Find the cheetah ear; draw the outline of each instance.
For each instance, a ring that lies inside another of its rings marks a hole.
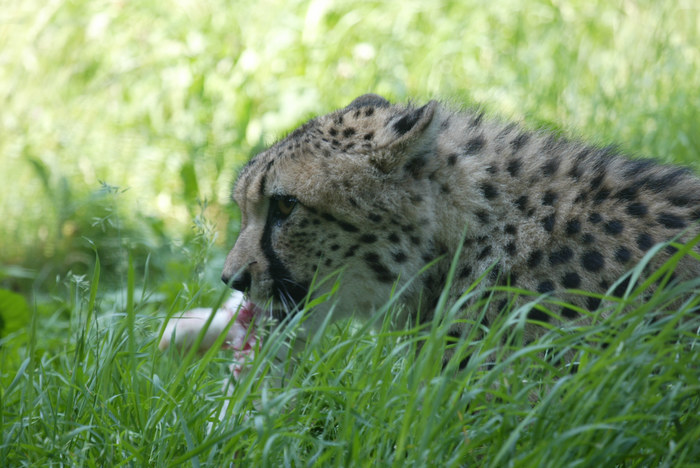
[[[433,118],[437,104],[436,100],[416,109],[409,108],[388,120],[376,134],[374,139],[375,151],[371,157],[373,165],[387,173],[413,155],[416,151],[420,151],[422,146],[420,142]]]

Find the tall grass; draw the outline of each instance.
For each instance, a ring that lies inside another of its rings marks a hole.
[[[471,465],[488,466],[683,466],[700,461],[700,360],[698,279],[657,289],[650,297],[642,297],[643,283],[623,299],[610,299],[600,311],[610,315],[586,326],[555,328],[528,345],[518,337],[530,307],[549,307],[550,299],[538,297],[508,313],[480,337],[454,343],[447,333],[455,311],[439,310],[434,324],[395,330],[390,326],[393,303],[378,312],[379,330],[349,322],[323,327],[298,356],[286,352],[295,330],[303,325],[303,313],[267,333],[262,349],[246,375],[226,392],[221,387],[231,353],[214,348],[202,356],[172,350],[162,355],[155,346],[161,323],[147,297],[136,291],[133,266],[127,271],[125,296],[112,303],[101,294],[99,261],[89,282],[74,290],[73,314],[61,353],[41,352],[40,323],[31,323],[27,356],[17,368],[3,376],[2,440],[0,454],[4,466],[64,464],[86,466],[122,465],[169,466],[185,462],[194,466],[220,466],[233,460],[243,466]],[[442,358],[448,345],[461,350],[443,369]],[[467,348],[472,355],[462,371],[456,369]],[[671,313],[660,312],[674,303]]]

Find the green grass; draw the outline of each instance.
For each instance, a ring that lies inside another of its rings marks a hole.
[[[224,421],[217,421],[225,396],[221,389],[228,353],[214,349],[203,356],[157,351],[158,326],[151,300],[136,300],[133,268],[128,271],[124,295],[111,301],[100,292],[98,266],[88,285],[74,289],[74,302],[61,304],[73,313],[61,353],[42,352],[41,330],[51,325],[32,322],[27,342],[28,354],[12,374],[4,374],[1,457],[8,466],[62,464],[86,466],[120,465],[161,466],[181,464],[220,466],[233,459],[243,466],[358,465],[513,466],[685,466],[700,461],[700,398],[699,279],[659,289],[642,300],[643,284],[621,300],[612,300],[604,309],[611,316],[584,327],[555,328],[530,345],[521,342],[522,321],[531,306],[548,307],[548,299],[533,297],[529,304],[514,310],[479,339],[470,338],[454,343],[446,335],[457,310],[439,310],[435,322],[426,327],[392,331],[388,318],[378,332],[370,333],[368,326],[336,325],[319,334],[298,357],[275,360],[288,346],[282,338],[304,324],[301,314],[283,328],[272,328],[249,374],[234,386]],[[457,346],[458,356],[442,371],[441,360],[447,346]],[[472,355],[464,371],[456,372],[456,366],[467,349]],[[575,356],[577,371],[558,361],[562,355]],[[390,303],[376,318],[391,316]],[[655,314],[670,305],[675,306],[672,314]],[[661,274],[673,271],[670,263]]]
[[[632,290],[626,304],[608,302],[612,318],[581,328],[554,329],[536,343],[522,344],[517,329],[526,310],[512,310],[510,326],[493,326],[483,338],[455,344],[475,353],[464,372],[440,371],[446,326],[371,333],[354,323],[334,324],[292,362],[270,360],[284,340],[268,339],[252,373],[233,390],[229,415],[207,432],[225,398],[220,385],[226,374],[227,353],[215,350],[202,357],[158,353],[155,345],[162,320],[174,311],[217,303],[225,292],[218,279],[226,250],[238,234],[238,213],[227,198],[236,170],[254,153],[310,116],[345,105],[361,92],[374,91],[395,100],[441,98],[457,106],[480,104],[490,113],[602,144],[619,143],[624,151],[700,168],[700,8],[696,1],[452,1],[352,2],[267,0],[260,2],[109,2],[32,0],[6,4],[0,17],[0,165],[5,182],[0,189],[0,425],[0,465],[223,465],[234,458],[242,465],[277,465],[678,466],[700,465],[700,373],[695,308],[697,281],[660,289],[649,299]],[[561,353],[580,362],[577,373],[554,363]],[[675,312],[650,324],[650,313],[665,307]],[[289,367],[282,383],[270,367]],[[531,298],[546,307],[548,298]]]

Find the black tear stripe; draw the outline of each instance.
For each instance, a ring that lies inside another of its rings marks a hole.
[[[275,212],[271,207],[268,211],[267,217],[260,243],[262,251],[268,262],[270,275],[273,281],[273,296],[281,304],[285,304],[280,298],[291,299],[298,310],[302,307],[303,303],[307,296],[309,291],[309,286],[305,284],[301,284],[294,280],[290,272],[277,255],[272,246],[272,231],[274,224],[278,222],[275,218]],[[283,319],[284,316],[275,318]],[[283,315],[289,312],[285,310]]]

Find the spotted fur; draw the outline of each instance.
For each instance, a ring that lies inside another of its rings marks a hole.
[[[333,303],[336,317],[368,315],[387,301],[393,289],[407,287],[399,299],[406,314],[428,321],[445,286],[451,262],[461,248],[448,299],[455,302],[480,276],[482,290],[500,283],[559,297],[571,305],[552,311],[563,320],[580,319],[583,311],[600,307],[600,298],[569,292],[573,289],[604,293],[656,244],[678,237],[681,242],[697,236],[700,217],[700,180],[684,169],[621,156],[614,149],[593,147],[542,132],[535,132],[487,119],[479,112],[456,112],[433,101],[421,107],[393,105],[377,95],[364,95],[338,111],[309,121],[277,144],[253,158],[241,172],[233,192],[242,216],[240,234],[224,265],[223,280],[248,294],[257,304],[268,304],[274,315],[282,317],[307,299],[331,290],[331,281],[312,290],[312,283],[335,273],[341,276],[340,286],[333,299],[318,307],[312,315],[321,321]],[[700,264],[687,255],[679,264],[676,272],[682,279],[700,275]],[[529,318],[545,322],[559,319],[534,308]],[[652,266],[659,265],[673,253],[671,248],[657,254]],[[501,309],[492,305],[483,320],[490,324]],[[621,296],[627,287],[624,283],[613,292]],[[479,310],[465,305],[465,315]]]

